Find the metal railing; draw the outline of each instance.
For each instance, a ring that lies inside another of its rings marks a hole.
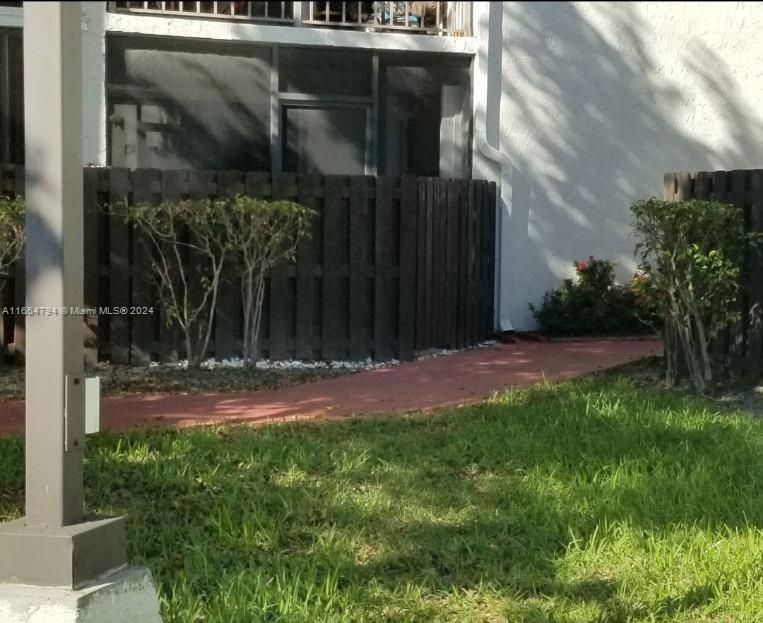
[[[327,2],[307,2],[308,14],[301,17],[304,24],[326,27],[361,28],[365,30],[382,31],[401,31],[458,36],[470,35],[471,3],[467,2],[361,2],[355,1]]]
[[[199,1],[177,0],[173,1],[118,1],[109,3],[109,10],[116,12],[243,20],[301,26],[340,28],[379,32],[392,31],[453,36],[467,36],[471,34],[471,2],[380,2],[358,1],[273,2],[239,1]]]
[[[118,1],[109,3],[109,9],[114,12],[122,12],[210,18],[235,19],[284,23],[294,23],[294,2],[214,1],[199,1],[177,0],[175,1]]]

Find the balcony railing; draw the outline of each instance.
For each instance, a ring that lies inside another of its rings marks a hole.
[[[110,10],[116,12],[239,20],[286,25],[351,29],[373,32],[396,31],[453,36],[468,36],[471,32],[471,2],[373,2],[351,1],[288,2],[224,1],[198,1],[178,0],[174,1],[121,1],[108,3]]]
[[[301,16],[304,24],[328,27],[358,28],[366,30],[392,30],[456,36],[469,35],[470,3],[466,2],[307,2],[308,13]]]
[[[189,1],[178,0],[174,1],[120,1],[108,3],[111,11],[122,12],[208,18],[237,19],[257,21],[285,23],[289,24],[294,23],[293,2],[251,2],[229,1]]]

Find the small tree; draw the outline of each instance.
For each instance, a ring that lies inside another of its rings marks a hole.
[[[711,356],[711,343],[724,331],[735,325],[740,318],[739,290],[745,249],[753,238],[745,233],[742,212],[734,206],[712,201],[694,200],[671,202],[653,199],[636,202],[631,208],[635,218],[634,229],[640,238],[635,250],[640,259],[640,268],[648,277],[645,293],[662,309],[666,324],[667,383],[675,384],[684,368],[697,391],[704,393],[720,380],[723,372],[723,362]]]
[[[132,205],[121,203],[113,206],[112,211],[134,226],[148,240],[152,269],[158,289],[160,302],[169,325],[177,325],[183,332],[189,367],[198,367],[206,354],[213,324],[220,279],[229,254],[230,221],[227,202],[220,200],[179,200],[163,202],[158,206],[144,204]]]
[[[312,211],[298,204],[287,201],[271,201],[240,195],[233,200],[229,226],[231,250],[235,255],[240,274],[244,327],[243,356],[245,367],[252,368],[256,362],[259,350],[258,337],[261,320],[266,274],[280,262],[293,260],[299,240],[308,233]]]
[[[11,198],[3,196],[0,200],[0,278],[8,278],[9,270],[22,254],[25,241],[25,203],[22,197]]]

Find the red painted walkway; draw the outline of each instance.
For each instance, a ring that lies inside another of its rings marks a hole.
[[[553,380],[573,377],[662,352],[662,344],[656,340],[604,340],[574,342],[501,344],[413,362],[389,368],[369,371],[284,389],[244,393],[106,397],[101,402],[102,429],[125,430],[135,427],[184,426],[225,422],[241,422],[256,423],[325,417],[340,417],[377,412],[424,410],[480,400],[508,386],[530,384],[545,379]],[[0,402],[0,435],[23,432],[23,401]]]

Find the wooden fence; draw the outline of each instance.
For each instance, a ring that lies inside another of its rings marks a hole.
[[[713,355],[725,361],[731,378],[759,380],[763,366],[763,249],[752,247],[746,252],[745,267],[742,277],[741,322],[732,330],[716,339],[713,345]],[[715,200],[735,205],[743,210],[746,231],[763,233],[763,170],[735,170],[731,171],[699,172],[692,174],[683,172],[666,174],[664,180],[664,199],[670,201],[693,199]]]
[[[411,359],[415,352],[437,347],[459,348],[486,340],[493,333],[496,185],[484,181],[413,177],[324,176],[227,171],[163,171],[154,169],[86,168],[84,172],[85,256],[85,306],[94,308],[154,306],[158,313],[146,315],[93,315],[86,317],[86,360],[145,365],[152,360],[170,361],[182,355],[176,334],[166,326],[157,304],[148,258],[135,232],[99,208],[120,200],[157,203],[165,199],[230,197],[242,193],[257,197],[292,199],[317,211],[310,237],[300,242],[295,263],[279,266],[269,275],[261,334],[262,356],[274,359]],[[240,355],[243,330],[239,285],[228,281],[221,288],[210,354],[218,359]],[[23,194],[23,168],[4,165],[0,185],[3,195]],[[3,339],[23,352],[23,317],[6,320]],[[23,299],[23,266],[17,269],[15,282],[7,285],[4,298],[11,305]]]

